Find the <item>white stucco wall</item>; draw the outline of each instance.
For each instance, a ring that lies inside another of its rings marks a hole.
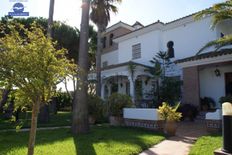
[[[198,21],[194,21],[191,16],[176,22],[170,23],[160,27],[153,30],[147,31],[131,38],[129,39],[125,39],[122,41],[118,41],[118,50],[116,51],[110,52],[102,55],[102,62],[108,61],[108,65],[115,64],[123,63],[125,62],[132,61],[147,65],[151,65],[149,61],[154,57],[157,52],[162,51],[167,51],[167,45],[166,47],[168,41],[174,41],[175,58],[171,58],[172,61],[183,58],[195,55],[199,50],[202,47],[209,41],[217,39],[219,35],[219,31],[215,28],[214,30],[210,29],[211,22],[211,18],[209,17],[203,19]],[[139,43],[141,44],[141,58],[132,60],[132,46]],[[181,75],[181,70],[175,64],[167,71],[167,76],[177,76]],[[134,33],[137,34],[136,30]]]
[[[109,52],[104,54],[102,54],[101,59],[101,65],[103,68],[103,62],[108,61],[108,65],[118,64],[119,60],[118,62],[118,50],[114,50],[116,51]]]
[[[163,120],[160,117],[158,112],[157,109],[151,109],[141,108],[143,109],[137,108],[124,108],[123,111],[123,118],[130,119],[146,120],[152,120],[154,121],[159,120]]]
[[[227,66],[216,67],[218,66],[210,67],[208,67],[199,71],[200,87],[200,96],[203,97],[211,97],[218,105],[219,108],[219,104],[218,102],[220,97],[225,96],[225,79],[224,74],[228,72],[232,72],[232,65],[229,65]],[[216,68],[220,70],[221,76],[217,77],[214,72]]]
[[[195,55],[199,50],[201,48],[208,42],[216,39],[217,38],[217,34],[216,30],[214,30],[210,29],[211,22],[211,18],[205,18],[205,19],[197,21],[189,22],[176,26],[176,27],[165,30],[162,34],[162,50],[167,50],[167,42],[169,41],[173,41],[174,43],[175,57],[174,59],[180,59],[191,56]]]
[[[132,61],[145,64],[148,64],[152,57],[154,57],[155,53],[155,52],[160,50],[160,43],[159,45],[160,37],[160,31],[156,31],[158,30],[154,31],[129,39],[119,43],[118,50],[120,51],[119,54],[119,63],[127,62],[132,60],[132,46],[139,43],[141,44],[141,58],[139,59],[135,59]]]

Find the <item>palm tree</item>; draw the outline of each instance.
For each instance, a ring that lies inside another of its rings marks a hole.
[[[232,0],[228,0],[228,1],[220,3],[214,5],[210,8],[202,11],[198,13],[195,15],[195,19],[201,19],[205,17],[206,16],[212,16],[212,28],[214,29],[216,26],[217,25],[224,21],[231,20],[232,20]],[[217,40],[212,41],[208,43],[203,47],[201,48],[197,54],[197,55],[199,54],[205,49],[209,47],[215,46],[217,51],[219,49],[224,46],[231,45],[232,43],[232,34],[229,34]]]
[[[88,48],[89,28],[89,18],[90,0],[82,0],[82,16],[81,21],[80,36],[78,64],[81,71],[81,72],[78,77],[80,81],[78,83],[76,87],[77,88],[75,94],[74,98],[73,111],[72,130],[72,133],[75,134],[87,133],[89,130],[88,115],[87,94],[87,84],[88,60]]]
[[[47,36],[51,38],[52,38],[53,32],[53,18],[54,10],[55,0],[50,0],[49,11],[48,23],[47,28]],[[49,108],[48,104],[43,104],[40,108],[40,112],[38,118],[39,122],[42,123],[47,123],[49,120]]]
[[[98,33],[97,36],[98,40],[97,43],[96,62],[97,81],[97,86],[96,91],[98,96],[101,96],[101,52],[103,47],[102,46],[102,34],[105,30],[110,20],[110,12],[117,13],[118,11],[117,7],[112,3],[119,3],[122,1],[120,0],[93,0],[91,3],[91,7],[92,11],[90,15],[91,20],[95,23],[98,29]]]
[[[49,12],[48,25],[47,35],[50,37],[52,37],[52,30],[53,20],[54,8],[55,0],[50,0]]]

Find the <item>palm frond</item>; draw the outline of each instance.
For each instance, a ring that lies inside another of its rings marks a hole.
[[[208,43],[203,47],[202,47],[196,55],[198,55],[202,53],[202,51],[210,47],[215,47],[216,49],[216,51],[223,47],[228,45],[232,45],[232,33],[231,35],[227,35],[222,38],[215,40],[212,41]]]

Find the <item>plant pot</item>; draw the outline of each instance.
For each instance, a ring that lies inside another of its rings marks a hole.
[[[110,116],[110,125],[115,126],[119,126],[123,125],[123,123],[124,121],[122,117],[116,116]]]
[[[96,118],[94,116],[90,115],[89,118],[89,124],[94,125],[96,121]]]
[[[174,121],[166,121],[165,124],[164,129],[164,133],[169,136],[175,136],[177,128],[177,123]]]

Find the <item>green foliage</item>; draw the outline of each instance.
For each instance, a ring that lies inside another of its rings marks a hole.
[[[162,106],[159,106],[158,111],[161,117],[162,118],[167,121],[179,121],[182,116],[183,115],[179,112],[177,112],[177,110],[180,104],[177,104],[177,105],[173,107],[168,104],[169,103],[164,102],[163,101]]]
[[[216,25],[223,21],[228,20],[232,20],[232,0],[228,0],[225,2],[219,3],[214,5],[210,8],[202,11],[198,13],[195,15],[195,19],[198,20],[203,18],[206,16],[212,16],[212,26],[213,30],[216,26]],[[230,45],[232,44],[232,35],[230,34],[216,40],[214,40],[208,43],[203,47],[201,48],[197,54],[197,55],[201,53],[204,50],[209,47],[210,47],[214,46],[216,49],[216,51],[220,49],[220,48],[225,46]]]
[[[159,89],[160,89],[160,98],[161,100],[172,104],[179,101],[180,100],[181,90],[181,86],[182,82],[181,81],[176,79],[172,77],[165,77],[162,82]]]
[[[17,23],[8,23],[9,33],[6,33],[4,27],[7,25],[1,24],[0,26],[1,30],[4,30],[0,33],[5,33],[5,37],[0,38],[0,80],[6,87],[10,85],[17,89],[15,96],[15,102],[24,105],[29,105],[40,102],[47,103],[50,98],[54,95],[55,90],[55,86],[70,74],[74,74],[75,65],[64,56],[68,51],[64,49],[56,50],[54,47],[56,44],[46,37],[42,29],[34,23],[30,27],[29,29],[22,25]]]
[[[206,16],[212,15],[213,16],[212,23],[212,28],[216,28],[214,27],[219,23],[224,20],[231,19],[232,19],[232,0],[227,0],[226,2],[218,3],[219,4],[214,4],[211,8],[203,10],[204,11],[201,11],[195,15],[195,19],[199,20],[200,19],[205,17]]]
[[[74,59],[76,64],[78,59],[79,45],[79,30],[59,21],[54,21],[53,26],[53,34],[52,39],[57,42],[55,48],[58,49],[64,48],[68,50],[68,51],[65,55],[70,59]],[[30,29],[31,25],[35,22],[40,26],[42,27],[44,35],[48,34],[47,33],[48,20],[45,18],[39,17],[19,18],[13,18],[5,16],[7,17],[1,17],[0,23],[3,25],[9,25],[9,23],[14,22],[19,23],[25,26],[25,28],[26,28]],[[93,27],[94,26],[90,26],[89,31],[90,36],[89,43],[89,52],[90,50],[89,57],[89,67],[90,69],[91,65],[95,65],[95,55],[97,38],[97,34]],[[5,32],[8,33],[10,32],[9,28],[5,28]],[[4,36],[5,35],[0,32],[0,37]]]
[[[89,115],[93,116],[97,119],[101,119],[103,116],[104,102],[99,96],[93,95],[89,95],[88,98],[88,109]]]
[[[90,17],[93,22],[97,25],[101,25],[102,27],[106,28],[110,20],[110,12],[115,13],[119,12],[118,11],[117,7],[113,4],[116,3],[121,3],[122,0],[107,0],[109,1],[101,0],[92,0],[91,3],[91,8],[92,12],[90,13]]]
[[[69,95],[68,93],[64,92],[59,92],[56,94],[57,102],[57,109],[60,110],[65,111],[63,110],[69,109],[71,110],[72,103],[72,99]]]
[[[224,102],[228,102],[232,103],[232,96],[230,95],[228,96],[220,97],[219,102],[221,104],[226,103]]]
[[[122,116],[123,114],[123,108],[130,107],[132,107],[132,101],[131,99],[128,95],[116,93],[113,93],[108,99],[108,109],[111,116]]]

